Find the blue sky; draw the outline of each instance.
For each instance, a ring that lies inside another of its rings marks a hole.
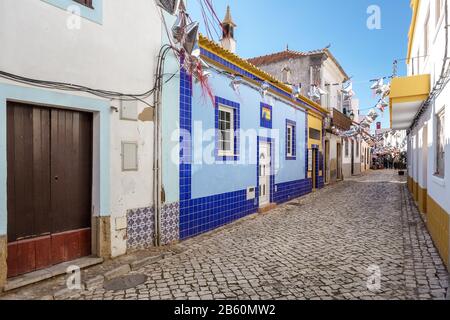
[[[292,50],[304,51],[321,48],[331,44],[331,50],[349,75],[353,77],[355,91],[361,103],[361,113],[364,114],[379,101],[371,93],[369,79],[392,75],[392,61],[406,57],[407,49],[407,36],[411,17],[410,0],[212,0],[220,20],[224,17],[227,5],[231,6],[233,18],[238,26],[235,37],[238,42],[237,54],[242,57],[247,58],[285,50],[287,43]],[[365,24],[369,16],[366,12],[369,5],[378,5],[381,9],[381,30],[369,30]],[[199,0],[188,0],[188,10],[194,20],[200,21],[204,32],[204,24],[199,5]],[[389,111],[386,110],[383,117],[379,118],[385,128],[389,126]],[[399,75],[405,75],[405,61],[399,62]]]

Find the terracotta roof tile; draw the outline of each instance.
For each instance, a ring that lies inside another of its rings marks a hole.
[[[337,60],[334,56],[327,48],[323,48],[325,49],[321,49],[304,52],[295,51],[291,50],[287,50],[280,52],[253,58],[247,60],[255,66],[261,66],[266,65],[285,60],[293,58],[297,58],[301,57],[318,55],[322,54],[326,55],[335,63],[347,80],[350,78]]]
[[[284,51],[254,58],[248,59],[249,62],[257,66],[260,65],[264,65],[293,58],[303,57],[308,56],[314,55],[325,54],[326,53],[322,50],[316,50],[308,52],[301,52],[289,50]]]

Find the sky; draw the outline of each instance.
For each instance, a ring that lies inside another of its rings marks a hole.
[[[216,12],[220,19],[224,17],[227,5],[230,5],[233,18],[238,27],[235,32],[237,43],[237,54],[245,59],[284,50],[288,44],[291,50],[304,51],[319,49],[331,45],[331,51],[352,79],[355,93],[360,101],[361,114],[365,114],[376,105],[378,98],[374,97],[370,89],[370,80],[392,75],[393,61],[407,58],[408,33],[411,17],[410,0],[212,0]],[[367,10],[372,5],[379,6],[381,14],[381,29],[370,30],[367,26],[368,15]],[[201,32],[205,34],[205,24],[200,9],[199,0],[188,0],[188,11],[192,18],[201,23]],[[388,109],[376,120],[382,122],[383,128],[389,128],[389,110]],[[399,62],[398,74],[401,76],[406,74],[405,60]]]

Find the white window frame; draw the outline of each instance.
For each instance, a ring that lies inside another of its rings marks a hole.
[[[218,133],[218,155],[221,157],[228,157],[235,156],[234,147],[235,149],[234,143],[235,145],[235,132],[234,117],[235,109],[230,107],[229,107],[219,104],[219,110],[218,129],[217,127]],[[222,143],[220,125],[221,120],[220,116],[222,110],[222,112],[230,113],[230,150],[226,150],[222,149],[223,145]]]
[[[293,139],[295,132],[295,126],[291,124],[287,124],[286,128],[287,134],[286,133],[287,144],[287,148],[286,152],[287,157],[293,157],[295,156],[294,151],[294,139]],[[289,135],[289,131],[290,129],[290,133]]]
[[[435,176],[440,178],[444,178],[445,176],[445,120],[445,107],[443,107],[440,111],[436,113],[435,118],[436,123],[435,130],[436,147],[435,152]],[[443,171],[442,174],[439,170],[439,159],[440,155],[441,151],[443,155]],[[442,152],[439,147],[442,140],[444,140],[443,141]],[[444,136],[444,138],[440,136],[441,130]],[[442,121],[440,120],[442,117]],[[443,128],[443,130],[440,129]]]

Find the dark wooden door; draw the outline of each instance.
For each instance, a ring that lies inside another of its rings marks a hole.
[[[355,145],[353,140],[351,140],[351,175],[354,175],[355,171],[354,172],[355,166]]]
[[[8,176],[7,180],[8,190],[8,276],[12,277],[59,263],[91,254],[91,196],[92,174],[92,114],[9,102],[7,108],[7,156]]]

